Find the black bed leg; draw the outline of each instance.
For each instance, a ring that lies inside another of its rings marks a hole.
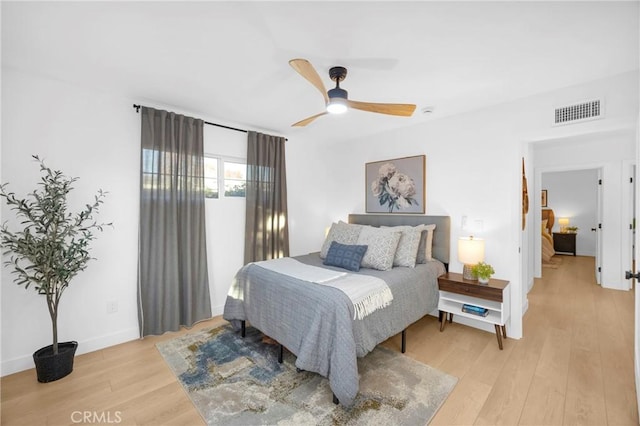
[[[406,329],[402,331],[401,353],[405,353],[406,349]]]
[[[243,320],[241,322],[241,337],[243,337],[243,339],[246,335],[246,322],[247,321]]]
[[[284,348],[282,344],[280,344],[279,347],[278,363],[282,364],[283,362],[283,350]]]
[[[333,399],[333,403],[337,405],[338,403],[339,405],[339,401],[338,399],[334,393],[332,393]]]

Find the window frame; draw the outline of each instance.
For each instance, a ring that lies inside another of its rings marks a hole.
[[[246,158],[230,156],[215,154],[209,154],[205,153],[204,157],[217,160],[218,164],[217,169],[217,174],[218,196],[217,198],[209,197],[204,200],[238,199],[245,200],[247,195],[243,196],[226,196],[225,191],[224,162],[243,164],[246,168],[247,162]],[[205,175],[205,179],[207,178]],[[245,181],[246,183],[246,176]]]

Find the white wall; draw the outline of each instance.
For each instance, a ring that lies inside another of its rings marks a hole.
[[[456,260],[457,238],[467,234],[461,230],[461,216],[483,221],[483,231],[476,234],[486,239],[486,260],[496,268],[496,277],[509,280],[512,286],[512,318],[508,328],[510,337],[522,337],[522,313],[527,305],[526,294],[533,279],[533,258],[536,249],[523,250],[530,258],[521,258],[521,242],[533,245],[534,211],[540,207],[533,176],[530,142],[555,139],[583,134],[595,134],[616,129],[636,129],[638,107],[638,73],[632,72],[584,85],[577,86],[457,116],[434,120],[409,128],[336,144],[328,140],[314,161],[324,164],[326,181],[318,186],[316,170],[300,170],[296,178],[316,188],[326,187],[326,207],[319,202],[313,206],[326,212],[303,218],[295,215],[298,232],[292,235],[292,245],[319,247],[323,237],[318,231],[327,227],[333,219],[344,218],[351,212],[364,213],[364,166],[367,162],[422,154],[426,155],[427,214],[452,216],[451,271],[462,271],[462,265]],[[594,96],[607,96],[607,118],[575,126],[552,127],[553,107]],[[527,159],[531,208],[527,218],[528,224],[524,237],[521,230],[521,157]],[[299,195],[290,190],[290,198]]]
[[[560,232],[561,227],[558,222],[558,218],[565,217],[570,219],[570,226],[578,226],[578,233],[576,237],[576,255],[596,256],[596,233],[591,231],[592,227],[597,229],[597,203],[598,171],[593,169],[571,171],[547,172],[542,174],[542,188],[547,190],[548,198],[547,208],[553,209],[556,219],[552,232]]]
[[[98,218],[113,222],[113,228],[107,228],[92,244],[94,261],[74,279],[60,303],[59,324],[59,341],[75,340],[79,342],[78,354],[134,339],[138,336],[136,301],[137,241],[139,198],[139,117],[131,108],[132,101],[114,97],[107,93],[87,90],[55,81],[28,77],[9,70],[2,70],[2,182],[9,182],[12,190],[23,195],[32,190],[40,176],[38,166],[30,159],[33,154],[41,156],[49,167],[79,178],[70,199],[72,205],[89,201],[99,188],[109,192]],[[33,367],[31,356],[34,351],[52,342],[50,321],[44,298],[31,289],[26,290],[14,284],[8,268],[2,268],[2,375]],[[110,314],[106,313],[106,301],[117,301],[118,312]],[[4,219],[12,218],[3,202],[2,215]]]
[[[207,238],[207,250],[210,294],[213,317],[222,314],[227,293],[235,273],[244,265],[244,237],[246,206],[244,197],[222,197],[218,199],[205,199]],[[219,155],[241,159],[246,162],[247,140],[247,134],[205,124],[204,131],[204,154]]]
[[[31,191],[39,178],[38,166],[31,159],[32,154],[40,155],[50,167],[80,178],[72,195],[72,202],[88,201],[99,188],[109,192],[99,218],[113,222],[113,228],[99,234],[93,245],[92,255],[97,258],[73,280],[60,305],[59,324],[59,341],[75,340],[79,342],[78,355],[138,338],[137,299],[137,261],[138,239],[140,139],[140,117],[131,106],[141,101],[116,97],[96,89],[89,89],[2,69],[2,113],[1,182],[10,182],[10,188],[20,195]],[[31,289],[27,291],[13,284],[9,269],[2,267],[1,330],[1,374],[5,375],[33,367],[32,352],[51,343],[50,321],[44,299]],[[232,277],[243,264],[245,199],[206,200],[207,243],[210,289],[213,316],[221,313]],[[205,152],[246,159],[246,134],[205,125]],[[119,311],[107,315],[106,306],[107,301],[117,301]],[[6,219],[12,216],[3,202],[2,217]],[[165,106],[155,105],[181,113],[189,113]],[[189,114],[200,118],[207,118],[197,114]]]

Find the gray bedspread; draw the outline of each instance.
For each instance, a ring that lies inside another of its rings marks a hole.
[[[235,328],[239,328],[242,320],[246,320],[253,326],[283,345],[297,357],[296,367],[303,370],[315,372],[329,379],[330,387],[341,403],[350,406],[358,392],[359,382],[356,357],[363,357],[379,344],[437,308],[438,292],[437,277],[445,272],[444,265],[436,260],[413,268],[398,267],[386,272],[363,268],[357,273],[375,276],[384,280],[391,290],[394,298],[392,304],[376,311],[361,320],[354,320],[354,308],[348,297],[341,291],[333,287],[305,282],[250,264],[246,265],[237,273],[226,300],[223,315]],[[345,270],[323,265],[318,252],[293,258],[307,264],[341,271]]]

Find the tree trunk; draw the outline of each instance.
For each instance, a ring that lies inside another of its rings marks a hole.
[[[57,315],[53,315],[55,316],[52,316],[52,322],[53,342],[53,354],[58,354],[58,344],[57,323]]]
[[[50,295],[47,295],[47,302],[50,314],[52,325],[52,332],[53,342],[52,346],[53,350],[53,355],[58,354],[58,344],[57,321],[57,305],[56,301],[51,299]]]

